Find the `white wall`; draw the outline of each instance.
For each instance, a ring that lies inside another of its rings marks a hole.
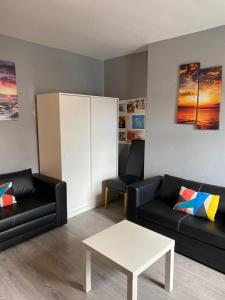
[[[167,173],[186,178],[225,186],[225,110],[224,95],[225,83],[224,79],[225,69],[225,25],[214,29],[150,44],[148,48],[148,96],[146,130],[145,169],[145,178],[154,175]],[[178,69],[180,64],[199,61],[202,67],[223,65],[223,97],[220,116],[220,129],[215,131],[211,130],[197,130],[191,125],[183,125],[175,123],[175,117],[177,100],[178,78]]]

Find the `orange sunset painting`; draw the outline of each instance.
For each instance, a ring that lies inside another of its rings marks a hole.
[[[219,129],[219,119],[220,107],[222,87],[222,66],[218,66],[209,68],[201,69],[199,73],[199,95],[198,99],[197,122],[197,129]]]
[[[13,120],[18,119],[18,101],[16,83],[15,65],[13,62],[3,61],[0,60],[0,120]]]
[[[200,63],[192,63],[188,64],[180,65],[179,76],[179,85],[178,98],[177,115],[176,122],[183,124],[195,124],[196,120],[197,111],[198,95],[198,81],[199,75]]]

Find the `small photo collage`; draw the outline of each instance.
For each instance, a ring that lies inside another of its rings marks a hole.
[[[146,99],[144,98],[141,98],[137,99],[121,100],[119,104],[119,118],[118,122],[119,132],[119,143],[124,144],[131,144],[133,139],[140,139],[144,140],[145,136],[145,115]]]

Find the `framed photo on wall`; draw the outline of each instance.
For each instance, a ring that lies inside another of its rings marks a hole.
[[[119,142],[121,143],[125,143],[126,145],[127,141],[127,132],[125,131],[119,131]]]
[[[132,115],[132,129],[140,129],[144,130],[145,115]]]
[[[119,116],[119,129],[125,129],[127,126],[127,117],[125,116]]]

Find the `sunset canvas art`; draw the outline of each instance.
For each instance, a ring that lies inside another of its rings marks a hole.
[[[0,120],[14,120],[18,119],[18,99],[17,94],[16,81],[15,64],[12,62],[4,61],[0,61]]]
[[[221,65],[220,66],[201,69],[199,73],[199,95],[198,99],[197,122],[197,129],[219,129],[219,123],[220,105],[221,101],[222,83],[222,69]]]
[[[178,98],[177,111],[176,122],[183,124],[195,124],[196,120],[197,109],[198,97],[198,79],[199,75],[200,63],[192,63],[188,64],[184,64],[180,66],[179,75],[179,83]]]

